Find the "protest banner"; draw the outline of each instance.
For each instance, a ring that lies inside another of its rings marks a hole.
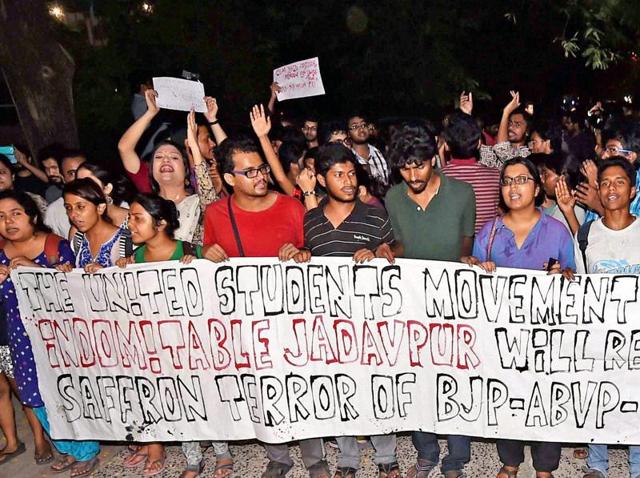
[[[158,94],[156,101],[158,107],[166,109],[182,111],[191,111],[192,108],[197,112],[203,113],[206,112],[206,105],[204,101],[205,94],[203,84],[198,81],[193,81],[180,78],[166,77],[155,77],[153,80],[153,86]]]
[[[40,386],[55,438],[118,440],[230,440],[256,438],[268,442],[281,442],[317,436],[374,435],[403,430],[420,430],[448,434],[569,442],[640,443],[637,378],[640,373],[640,312],[637,275],[583,275],[572,281],[542,272],[502,269],[492,275],[457,263],[403,260],[392,264],[379,260],[357,265],[347,258],[314,258],[310,264],[281,263],[274,259],[236,259],[219,264],[201,260],[185,265],[174,262],[106,269],[90,275],[78,270],[68,274],[49,269],[21,268],[12,272],[24,321],[36,358]]]
[[[325,93],[319,66],[318,57],[313,58],[289,64],[278,68],[273,71],[273,81],[278,83],[281,89],[277,95],[278,101],[321,95]]]

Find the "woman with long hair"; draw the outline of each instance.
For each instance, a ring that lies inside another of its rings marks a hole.
[[[156,195],[140,194],[132,201],[128,226],[131,232],[132,240],[138,247],[132,256],[118,260],[116,264],[124,268],[127,264],[177,260],[183,263],[189,263],[195,258],[202,258],[202,248],[174,238],[174,233],[179,227],[178,213],[173,202]],[[153,476],[149,473],[156,474],[157,467],[147,472],[148,467],[153,466],[154,459],[158,462],[160,458],[151,458],[161,456],[164,464],[163,444],[153,443],[141,447],[125,461],[125,465],[134,466],[146,459],[145,476]],[[204,461],[199,442],[182,442],[182,448],[187,460],[187,466],[180,478],[195,478],[203,472]],[[216,457],[215,478],[227,478],[233,473],[233,461],[226,442],[212,442]]]
[[[505,267],[538,270],[547,270],[549,258],[557,262],[549,268],[550,272],[558,273],[567,268],[575,269],[574,251],[572,237],[563,223],[543,213],[539,208],[544,200],[543,186],[537,167],[528,159],[517,157],[505,162],[501,175],[501,197],[502,209],[507,213],[484,225],[478,234],[473,249],[473,256],[461,258],[462,262],[472,265],[477,265],[487,271],[492,272],[498,267]],[[537,478],[552,478],[552,472],[558,468],[561,452],[561,443],[535,442],[532,446],[533,463]],[[520,464],[524,461],[524,451],[525,441],[498,439],[497,444],[498,453],[503,465],[496,478],[516,478]]]
[[[38,385],[37,371],[31,345],[20,316],[14,285],[9,276],[10,270],[19,266],[38,267],[70,266],[74,260],[74,255],[67,240],[54,235],[44,224],[37,206],[27,193],[8,190],[0,192],[0,234],[3,239],[3,246],[0,252],[0,297],[3,297],[2,304],[7,320],[10,349],[17,394],[24,405],[30,408],[41,424],[45,431],[50,432],[47,415]],[[72,478],[88,475],[98,466],[99,443],[90,441],[78,441],[52,440],[55,446],[62,455],[52,463],[52,469],[57,472],[70,469]],[[46,453],[48,446],[36,441],[36,453]]]

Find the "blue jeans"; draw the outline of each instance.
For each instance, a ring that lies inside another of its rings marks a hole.
[[[448,435],[447,440],[449,453],[443,460],[441,470],[443,474],[455,470],[463,470],[465,464],[470,461],[470,437],[455,435]],[[440,447],[436,435],[432,433],[420,432],[412,432],[412,442],[418,453],[418,459],[426,461],[435,466],[439,463]]]
[[[100,453],[100,446],[99,442],[95,441],[57,440],[51,439],[52,442],[56,448],[61,454],[70,455],[77,461],[87,461],[92,459]],[[45,407],[39,407],[32,409],[46,433],[50,436],[50,427]]]
[[[589,455],[587,459],[587,466],[592,469],[600,471],[606,476],[608,476],[608,445],[589,445]],[[640,476],[640,446],[629,446],[629,454],[630,476],[633,478]]]

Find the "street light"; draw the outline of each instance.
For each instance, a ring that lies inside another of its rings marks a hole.
[[[64,10],[61,5],[57,4],[52,4],[49,8],[49,14],[58,20],[62,20],[64,18],[65,14]]]

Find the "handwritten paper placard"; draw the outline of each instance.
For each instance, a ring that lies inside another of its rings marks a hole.
[[[273,80],[278,83],[281,89],[277,96],[279,101],[320,95],[324,95],[325,93],[319,66],[318,57],[297,62],[275,69],[273,73]]]
[[[167,77],[157,77],[153,79],[153,85],[158,94],[157,101],[157,105],[161,108],[182,111],[189,111],[193,108],[197,112],[205,113],[206,107],[204,100],[204,85],[198,81],[192,81],[179,78]]]

